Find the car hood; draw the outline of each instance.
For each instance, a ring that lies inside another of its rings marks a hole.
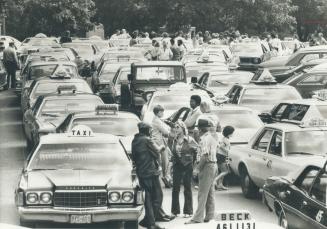
[[[272,67],[285,66],[288,61],[289,57],[290,56],[280,56],[282,57],[275,58],[268,61],[262,62],[264,63],[259,64],[259,67],[268,68]]]
[[[122,169],[118,170],[111,170],[52,170],[34,171],[30,171],[27,176],[27,189],[40,190],[53,187],[54,186],[58,187],[59,186],[96,186],[103,187],[107,186],[111,188],[119,187],[130,188],[132,187],[132,180],[131,171],[127,171]]]
[[[40,124],[40,130],[52,130],[59,126],[64,120],[66,117],[66,115],[62,115],[64,116],[56,117],[50,117],[38,118],[39,126]]]

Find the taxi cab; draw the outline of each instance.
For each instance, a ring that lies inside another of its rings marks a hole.
[[[74,78],[79,77],[78,72],[77,65],[73,62],[66,59],[61,59],[55,58],[50,54],[41,54],[37,53],[40,55],[33,55],[27,60],[26,64],[21,71],[20,75],[17,79],[15,91],[18,94],[25,90],[29,88],[33,80],[44,77],[54,77],[57,73],[64,70],[67,74],[66,79],[67,77]]]
[[[91,112],[73,113],[69,114],[61,124],[57,127],[56,132],[59,133],[64,133],[69,132],[78,125],[86,125],[91,128],[93,132],[98,133],[111,134],[119,137],[128,153],[131,154],[131,143],[135,135],[138,131],[137,124],[141,121],[135,114],[128,112],[118,111],[118,104],[107,104],[105,105],[100,105],[96,106],[95,110]]]
[[[66,73],[66,71],[61,71],[61,70],[52,75],[49,77],[43,77],[36,79],[32,81],[29,88],[24,89],[21,96],[21,108],[24,113],[28,108],[32,108],[36,101],[39,96],[53,93],[57,92],[58,86],[63,85],[74,85],[76,88],[76,92],[93,93],[86,81],[80,78],[71,78],[69,74]]]
[[[92,94],[82,93],[77,92],[75,85],[66,85],[62,86],[58,86],[57,93],[53,93],[48,95],[39,96],[36,100],[35,105],[31,109],[27,109],[23,117],[23,127],[28,143],[33,147],[39,140],[41,135],[45,135],[49,133],[55,133],[57,127],[63,120],[69,114],[74,112],[93,111],[97,105],[103,104],[103,101],[97,96]]]
[[[281,102],[285,100],[291,100],[302,99],[302,98],[298,91],[294,87],[287,85],[282,84],[278,84],[267,70],[263,69],[257,71],[253,78],[252,82],[245,84],[235,84],[228,92],[225,97],[225,101],[230,102],[228,103],[236,104],[248,107],[260,113],[271,110],[274,105]]]
[[[268,209],[277,214],[279,225],[285,228],[296,228],[300,229],[315,228],[327,228],[327,220],[326,216],[327,212],[326,202],[327,190],[327,170],[325,161],[322,160],[320,163],[310,163],[306,166],[302,166],[299,170],[295,171],[287,176],[282,177],[278,176],[270,177],[265,183],[263,189],[263,202],[267,205]]]
[[[292,120],[284,120],[283,122],[268,124],[259,129],[247,145],[241,146],[233,146],[229,154],[231,160],[230,167],[235,174],[240,176],[242,191],[245,197],[250,198],[257,196],[259,188],[262,188],[266,179],[272,176],[285,176],[289,173],[298,169],[310,163],[320,162],[325,160],[327,143],[327,128],[326,121],[318,117],[311,117],[300,122],[295,122]]]
[[[140,119],[145,122],[151,123],[154,116],[153,109],[156,105],[161,105],[165,110],[163,118],[167,118],[176,111],[183,107],[189,107],[190,99],[191,95],[199,95],[202,100],[206,100],[211,104],[213,104],[208,93],[202,90],[198,90],[191,88],[193,87],[184,83],[177,83],[170,86],[169,89],[152,92],[147,94],[147,103],[142,107]]]
[[[123,221],[125,228],[138,228],[138,219],[142,212],[143,206],[143,193],[139,188],[137,179],[130,160],[118,137],[108,134],[93,133],[89,127],[81,125],[76,127],[68,133],[47,135],[40,138],[40,142],[29,157],[23,170],[17,187],[15,191],[15,202],[20,218],[20,225],[31,225],[43,221],[74,224],[75,225],[97,223],[111,221]]]

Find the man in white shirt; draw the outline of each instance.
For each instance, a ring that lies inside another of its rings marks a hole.
[[[163,47],[161,49],[160,47],[159,54],[159,60],[164,61],[168,61],[172,59],[173,55],[172,51],[171,50],[168,46],[168,45],[167,41],[163,40],[162,43]]]
[[[190,134],[193,138],[193,133],[195,126],[196,123],[198,119],[202,113],[200,109],[201,99],[202,98],[198,95],[192,95],[190,101],[190,107],[192,108],[192,112],[190,112],[188,117],[187,118],[184,122],[189,131]]]

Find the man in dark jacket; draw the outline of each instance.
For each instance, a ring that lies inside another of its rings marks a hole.
[[[160,229],[162,228],[155,224],[155,221],[169,221],[172,219],[171,216],[166,215],[161,207],[162,206],[163,194],[159,178],[160,173],[158,159],[159,161],[161,152],[165,149],[164,146],[158,146],[151,140],[150,136],[151,126],[143,122],[138,123],[139,133],[135,135],[135,136],[132,142],[132,160],[134,161],[136,168],[136,173],[138,177],[141,187],[145,190],[145,214],[144,219],[140,221],[140,225],[147,228],[152,229]]]
[[[10,84],[11,88],[15,88],[16,86],[16,72],[19,67],[19,63],[15,49],[15,46],[13,41],[11,41],[10,40],[9,45],[3,52],[3,61],[5,68],[7,72],[7,83],[6,88],[10,88],[9,87]]]

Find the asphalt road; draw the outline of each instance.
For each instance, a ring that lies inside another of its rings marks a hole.
[[[0,223],[5,223],[19,225],[19,218],[14,203],[14,190],[17,185],[19,176],[24,164],[24,159],[26,155],[25,150],[26,144],[24,135],[22,131],[22,114],[20,110],[20,104],[19,100],[13,91],[1,91],[0,94]],[[227,191],[216,192],[216,210],[248,210],[252,213],[252,217],[257,221],[262,221],[276,224],[277,219],[262,203],[260,199],[252,200],[245,199],[242,195],[240,187],[234,186]],[[164,189],[164,208],[169,214],[171,203],[171,189]],[[182,217],[178,217],[174,221],[167,223],[159,223],[166,228],[174,227],[185,224],[183,223],[188,220]],[[36,224],[36,228],[68,228],[72,227],[71,225],[49,224]],[[197,192],[195,189],[193,193],[194,199],[194,209],[197,204]],[[119,223],[110,225],[106,225],[106,228],[119,228]],[[183,206],[183,197],[181,191],[181,206]],[[104,225],[92,226],[87,228],[101,227]]]

